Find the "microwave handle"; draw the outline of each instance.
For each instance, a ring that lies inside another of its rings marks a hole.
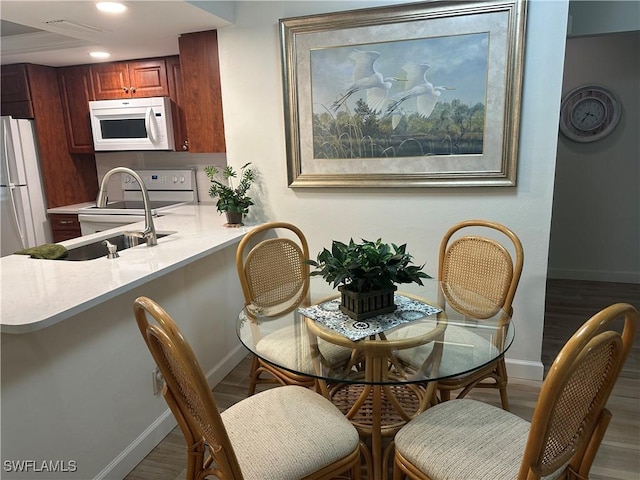
[[[145,126],[151,140],[154,144],[157,140],[157,136],[155,118],[153,112],[153,108],[149,107],[147,110],[145,118]]]

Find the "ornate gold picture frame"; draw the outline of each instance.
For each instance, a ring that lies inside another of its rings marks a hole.
[[[350,11],[279,20],[283,70],[288,177],[289,187],[399,187],[514,186],[516,182],[526,7],[525,0],[508,1],[430,2]]]

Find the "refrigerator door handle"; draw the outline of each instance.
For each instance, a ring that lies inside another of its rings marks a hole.
[[[26,237],[19,220],[17,204],[15,198],[16,190],[16,186],[10,185],[12,186],[7,187],[9,192],[9,198],[11,206],[12,216],[12,220],[17,230],[19,236],[22,249],[27,248],[28,245]]]
[[[15,199],[16,187],[12,181],[11,174],[10,161],[13,151],[8,147],[13,144],[13,142],[6,124],[3,130],[3,157],[5,165],[6,186],[10,195],[8,195],[11,208],[11,219],[19,235],[21,247],[26,248],[27,244],[27,240],[19,220],[18,213],[17,203]]]
[[[3,142],[2,144],[3,148],[4,172],[4,177],[0,183],[4,184],[8,187],[13,187],[14,185],[12,175],[12,170],[10,167],[10,156],[14,153],[9,147],[9,145],[12,145],[12,140],[8,126],[5,122],[3,130]],[[12,197],[12,204],[13,202],[13,195]],[[3,117],[3,123],[5,120]]]

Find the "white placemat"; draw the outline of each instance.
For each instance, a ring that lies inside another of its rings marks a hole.
[[[395,294],[393,299],[398,308],[393,312],[379,315],[362,320],[355,320],[340,311],[339,306],[341,301],[339,297],[310,307],[298,308],[299,312],[328,328],[337,332],[354,341],[386,331],[399,325],[423,318],[441,312],[440,308],[401,295]]]

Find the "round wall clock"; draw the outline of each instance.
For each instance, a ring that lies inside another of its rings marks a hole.
[[[562,100],[560,115],[560,129],[563,134],[570,139],[579,142],[591,142],[599,140],[611,133],[617,125],[621,115],[621,107],[617,96],[607,88],[597,85],[585,85],[576,88],[569,92]]]

